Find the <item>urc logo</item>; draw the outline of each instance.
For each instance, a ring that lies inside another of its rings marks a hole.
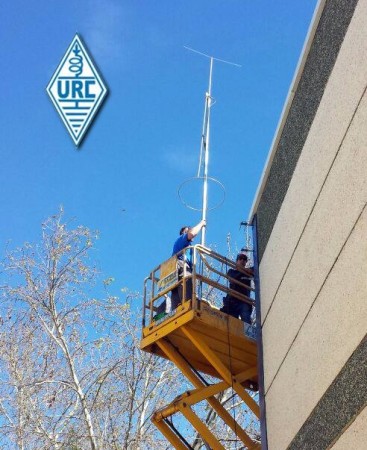
[[[83,138],[92,121],[101,105],[107,93],[107,89],[100,76],[78,34],[76,34],[54,74],[47,87],[47,92],[70,134],[76,146],[80,145]]]

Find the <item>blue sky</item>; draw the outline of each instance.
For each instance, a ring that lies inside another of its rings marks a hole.
[[[103,273],[116,279],[116,288],[126,287],[141,291],[143,280],[150,270],[169,256],[179,229],[183,224],[196,224],[202,215],[184,207],[177,196],[178,185],[197,173],[205,91],[208,83],[209,61],[182,48],[186,46],[243,65],[239,68],[218,63],[214,64],[213,93],[216,103],[212,109],[210,175],[220,180],[227,188],[224,205],[208,214],[207,243],[216,244],[219,252],[227,254],[226,237],[230,233],[233,246],[242,246],[244,237],[238,226],[248,215],[272,140],[316,4],[316,0],[220,0],[155,1],[95,0],[91,1],[47,0],[30,1],[4,0],[0,5],[1,86],[0,107],[1,141],[1,196],[0,247],[11,238],[12,246],[39,239],[41,222],[63,205],[67,218],[100,231],[101,236],[93,255]],[[75,147],[46,93],[46,87],[76,32],[80,33],[109,89],[109,95],[79,149]],[[216,192],[209,191],[209,204],[215,201]]]

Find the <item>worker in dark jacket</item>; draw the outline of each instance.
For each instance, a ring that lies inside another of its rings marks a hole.
[[[228,270],[227,274],[229,278],[233,279],[233,281],[230,280],[230,289],[248,297],[250,297],[251,279],[253,276],[253,267],[246,268],[246,266],[248,259],[244,251],[241,251],[236,258],[236,268]],[[246,323],[251,324],[252,305],[228,294],[223,300],[223,306],[220,310],[234,317],[239,318]],[[239,281],[242,285],[235,282]]]

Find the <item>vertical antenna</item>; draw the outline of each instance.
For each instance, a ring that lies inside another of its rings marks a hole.
[[[208,202],[208,173],[209,153],[210,131],[210,120],[211,96],[212,84],[213,62],[213,58],[211,56],[210,61],[209,83],[208,92],[206,93],[205,106],[205,112],[203,129],[202,142],[202,148],[204,152],[204,167],[203,184],[202,207],[202,219],[206,220],[207,216]],[[203,227],[201,237],[201,245],[205,246],[206,231],[206,227]]]
[[[198,172],[197,177],[203,179],[202,206],[202,220],[207,220],[208,202],[208,171],[209,155],[210,133],[210,112],[211,106],[215,103],[212,103],[212,84],[213,64],[214,60],[239,67],[241,67],[240,65],[211,56],[198,51],[186,46],[183,47],[188,50],[206,57],[210,59],[209,84],[207,93],[206,91],[202,134],[201,139],[200,155]],[[203,227],[201,234],[201,245],[205,247],[206,227]]]

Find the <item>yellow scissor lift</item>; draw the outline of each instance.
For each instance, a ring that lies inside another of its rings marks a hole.
[[[253,304],[254,300],[228,288],[229,282],[242,284],[226,276],[228,269],[236,267],[233,262],[217,253],[201,245],[194,245],[193,250],[193,264],[192,273],[184,273],[180,280],[177,273],[177,256],[172,257],[153,270],[145,280],[144,287],[144,307],[141,349],[172,361],[194,386],[193,390],[187,391],[177,397],[167,406],[154,413],[152,420],[155,425],[176,449],[191,449],[190,444],[173,426],[169,418],[176,413],[181,413],[193,426],[211,449],[225,449],[217,438],[200,419],[191,407],[205,399],[248,449],[260,449],[260,444],[252,440],[229,413],[215,396],[231,387],[259,419],[260,415],[259,407],[246,389],[257,390],[257,347],[255,339],[246,334],[249,326],[241,321],[220,311],[218,307],[223,295],[229,294],[245,302]],[[165,315],[163,311],[171,290],[180,287],[182,288],[184,301],[173,311]],[[201,374],[209,374],[219,382],[207,385]],[[186,291],[190,292],[188,282],[191,277],[192,283],[192,298],[187,299]]]

